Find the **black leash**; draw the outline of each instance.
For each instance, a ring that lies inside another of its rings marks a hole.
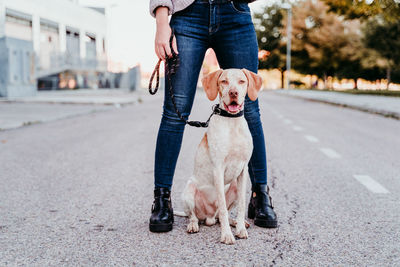
[[[172,54],[172,58],[166,57],[165,66],[165,74],[167,77],[169,85],[168,89],[175,111],[179,118],[187,124],[191,126],[196,127],[207,128],[209,124],[211,117],[215,114],[227,117],[239,117],[243,115],[243,110],[236,114],[231,114],[224,110],[220,108],[218,104],[214,105],[212,111],[211,115],[209,117],[206,122],[194,121],[189,121],[184,118],[181,113],[177,108],[172,86],[171,80],[171,76],[176,73],[177,69],[179,66],[179,57],[175,52],[172,46],[174,34],[174,30],[172,29],[171,37],[170,38],[169,43]],[[152,95],[156,94],[159,88],[159,78],[160,66],[162,61],[163,60],[159,59],[151,76],[149,84],[149,93]],[[156,74],[156,84],[153,91],[152,87],[153,80]]]

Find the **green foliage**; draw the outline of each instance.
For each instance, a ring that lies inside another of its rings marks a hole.
[[[270,7],[265,7],[264,12],[255,14],[253,19],[257,35],[258,44],[260,50],[267,50],[270,54],[266,60],[260,60],[259,65],[259,69],[272,69],[276,68],[281,70],[285,70],[285,60],[286,50],[284,45],[281,41],[282,37],[282,30],[283,26],[282,22],[283,18],[283,11],[277,6],[272,6]]]
[[[393,22],[381,22],[377,19],[374,19],[367,22],[364,28],[365,37],[364,40],[366,46],[377,51],[383,58],[387,59],[390,65],[399,64],[400,60],[400,20]]]

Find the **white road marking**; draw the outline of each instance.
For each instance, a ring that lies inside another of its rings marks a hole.
[[[292,122],[291,120],[287,119],[286,120],[285,118],[284,123],[289,124],[293,123]]]
[[[302,127],[298,126],[293,126],[293,130],[296,131],[301,131],[304,129]]]
[[[354,175],[352,176],[369,190],[374,193],[382,194],[386,194],[390,192],[384,187],[368,175]]]
[[[318,138],[315,137],[311,135],[305,135],[304,137],[310,142],[315,143],[319,142]]]
[[[330,148],[320,148],[320,151],[326,155],[326,156],[330,158],[335,159],[341,158],[341,155],[334,150]]]

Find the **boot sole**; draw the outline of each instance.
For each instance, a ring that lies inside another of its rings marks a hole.
[[[254,208],[252,205],[249,205],[248,210],[248,218],[250,219],[254,219],[254,224],[257,226],[265,228],[277,228],[277,221],[270,221],[256,218]]]
[[[149,230],[152,232],[168,232],[172,230],[173,228],[172,222],[171,224],[149,224]]]
[[[254,224],[257,226],[265,228],[277,228],[277,221],[271,221],[259,219],[256,218],[254,221]]]

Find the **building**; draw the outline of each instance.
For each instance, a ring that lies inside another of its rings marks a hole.
[[[23,96],[35,94],[37,90],[54,89],[97,88],[101,86],[100,81],[107,70],[107,53],[106,40],[107,26],[104,10],[87,8],[79,5],[77,0],[1,0],[0,5],[0,96]]]

